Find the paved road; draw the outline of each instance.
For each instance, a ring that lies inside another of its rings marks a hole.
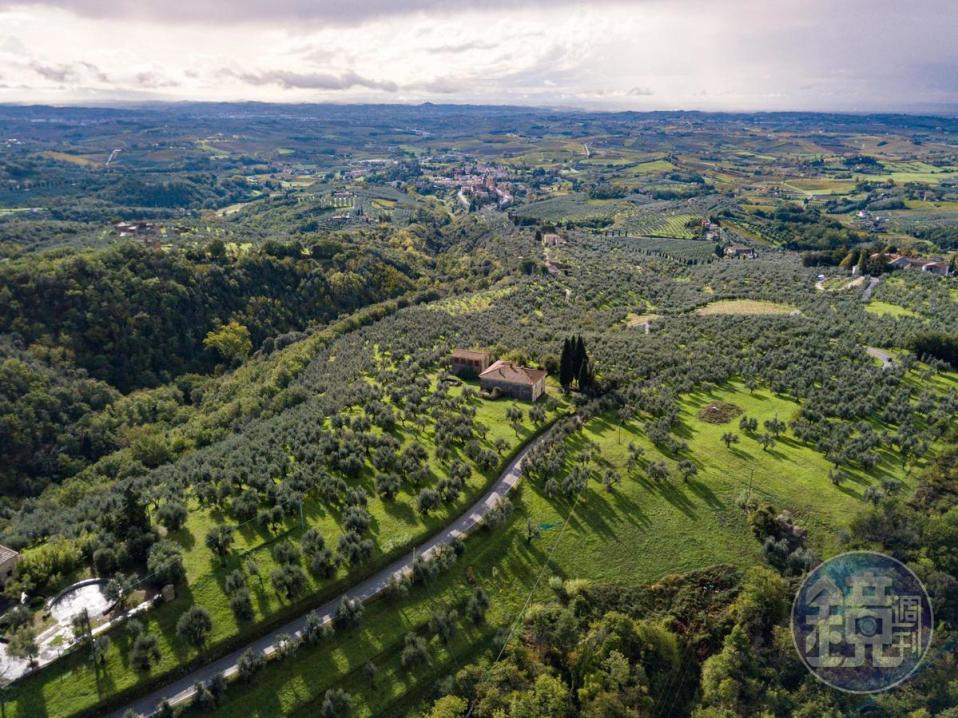
[[[456,537],[461,538],[477,528],[482,518],[504,498],[519,481],[522,461],[532,447],[540,442],[550,433],[550,429],[519,452],[482,497],[450,525],[411,552],[345,592],[346,597],[366,602],[380,594],[395,576],[411,571],[414,556],[428,555],[441,545],[449,545]],[[277,639],[281,634],[300,635],[305,625],[305,614],[255,641],[166,685],[110,714],[110,718],[120,718],[129,708],[144,716],[149,716],[156,712],[164,701],[176,704],[193,697],[195,683],[209,680],[219,672],[228,677],[236,673],[239,656],[249,648],[269,655],[276,650]],[[330,620],[342,597],[339,596],[316,609],[325,622]]]

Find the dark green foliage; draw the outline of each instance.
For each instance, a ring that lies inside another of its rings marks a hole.
[[[179,638],[198,650],[204,646],[212,629],[212,621],[207,610],[199,606],[193,606],[185,611],[178,620],[176,626],[176,633]]]

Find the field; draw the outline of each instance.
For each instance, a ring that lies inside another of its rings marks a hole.
[[[738,300],[720,300],[708,304],[695,311],[699,316],[729,315],[794,315],[799,313],[798,309],[791,305],[768,301],[748,300],[742,299]]]
[[[866,311],[872,314],[880,316],[890,316],[896,318],[906,317],[917,318],[921,318],[921,315],[912,310],[902,306],[878,300],[871,300],[865,307]]]

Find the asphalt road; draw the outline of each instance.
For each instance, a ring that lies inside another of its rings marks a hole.
[[[513,459],[483,496],[452,523],[409,553],[315,610],[325,621],[329,621],[343,596],[365,602],[374,598],[388,586],[393,577],[411,571],[414,556],[428,555],[439,546],[451,544],[456,537],[462,538],[478,527],[483,517],[505,497],[519,481],[522,461],[533,446],[541,442],[551,429],[522,449]],[[166,701],[175,704],[192,699],[195,683],[208,681],[219,672],[228,677],[236,673],[239,657],[249,648],[268,655],[276,650],[278,637],[285,634],[292,636],[301,635],[305,625],[305,614],[219,659],[183,676],[110,714],[110,718],[120,718],[130,709],[143,716],[151,716]]]

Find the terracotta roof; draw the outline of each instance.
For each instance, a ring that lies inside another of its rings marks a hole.
[[[480,351],[465,349],[460,349],[458,348],[453,350],[452,355],[455,358],[479,360],[486,358],[488,358],[488,353]]]
[[[510,361],[498,360],[480,374],[480,379],[489,379],[517,384],[530,385],[534,384],[544,377],[547,372],[540,369],[522,367]]]

